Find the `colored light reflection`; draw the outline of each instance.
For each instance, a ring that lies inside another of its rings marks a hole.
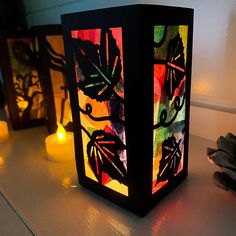
[[[204,94],[206,95],[210,92],[211,88],[209,81],[206,79],[199,79],[201,80],[197,80],[194,85],[193,88],[194,93],[199,94]]]
[[[5,167],[5,160],[4,156],[0,154],[0,171],[4,169]]]
[[[55,179],[59,186],[63,188],[66,192],[70,191],[75,188],[78,187],[78,183],[76,170],[76,166],[75,161],[72,161],[68,162],[48,162],[49,166],[48,165],[49,171],[49,172],[52,178]]]

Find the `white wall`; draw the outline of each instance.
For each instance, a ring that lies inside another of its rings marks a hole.
[[[207,138],[215,139],[220,132],[225,133],[229,130],[229,124],[231,130],[236,132],[236,127],[234,119],[227,120],[227,116],[233,116],[232,113],[236,113],[236,0],[168,0],[76,0],[42,0],[38,1],[32,0],[24,0],[29,25],[40,24],[60,23],[60,15],[67,13],[92,9],[139,3],[179,6],[194,8],[195,12],[194,23],[194,39],[192,81],[192,105],[194,106],[192,116],[191,132],[204,137],[205,133],[200,131],[199,122],[202,122],[201,127],[208,129],[209,125],[212,125],[210,133]],[[221,120],[219,123],[210,122],[209,118],[216,119],[220,114]],[[207,115],[202,119],[201,113]],[[226,120],[232,123],[224,124]],[[203,107],[200,111],[197,107]]]

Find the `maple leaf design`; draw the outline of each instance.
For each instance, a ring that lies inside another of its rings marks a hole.
[[[112,179],[116,179],[121,183],[126,184],[126,170],[122,161],[120,160],[119,155],[120,151],[124,150],[125,146],[120,139],[116,136],[103,130],[97,130],[92,133],[91,140],[87,143],[87,150],[88,160],[91,167],[96,177],[101,184],[102,180],[102,172],[107,173]]]
[[[181,138],[177,144],[176,138],[173,135],[167,139],[164,140],[162,144],[162,157],[160,161],[160,165],[158,174],[157,175],[157,180],[156,184],[158,184],[160,182],[168,180],[176,174],[177,174],[182,154],[181,153],[180,148]]]
[[[108,29],[102,29],[100,37],[100,45],[94,45],[90,40],[74,39],[74,57],[77,62],[78,66],[78,73],[79,79],[78,86],[84,93],[86,95],[98,101],[104,101],[109,100],[114,92],[114,87],[117,85],[121,78],[121,74],[122,68],[121,64],[120,51],[115,39],[112,34],[112,31]]]
[[[185,75],[186,68],[185,67],[184,52],[184,48],[182,40],[179,33],[177,36],[170,41],[168,48],[166,60],[166,73],[164,85],[165,88],[169,99],[170,100],[172,99],[175,91],[178,87],[183,79],[184,79]]]

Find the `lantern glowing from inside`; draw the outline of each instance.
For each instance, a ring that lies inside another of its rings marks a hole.
[[[123,60],[122,37],[122,27],[116,27],[118,28],[100,29],[76,30],[71,31],[71,35],[77,45],[75,56],[75,69],[77,77],[78,89],[79,107],[82,112],[81,117],[82,137],[83,143],[85,170],[85,175],[95,181],[122,194],[127,195],[128,191],[126,175],[127,175],[127,159],[124,121],[125,117],[123,99],[124,101],[124,91]],[[98,48],[97,55],[89,54],[89,48],[93,48],[95,44]],[[95,117],[100,117],[100,121],[97,122]],[[111,117],[115,114],[117,117],[116,119]],[[90,110],[93,115],[90,115]]]
[[[50,74],[52,87],[52,91],[51,91],[53,95],[52,99],[54,100],[55,112],[56,120],[60,122],[64,128],[68,123],[72,122],[72,118],[71,111],[70,107],[69,94],[66,82],[67,80],[65,73],[65,67],[66,63],[64,53],[64,48],[62,35],[47,35],[45,39],[47,43],[47,55],[50,61]]]
[[[41,25],[33,27],[36,33],[38,40],[40,72],[40,78],[42,82],[43,91],[44,95],[45,109],[47,115],[45,119],[49,134],[55,133],[57,128],[57,122],[60,122],[67,131],[73,131],[72,118],[71,112],[69,95],[66,72],[65,70],[66,64],[63,39],[61,28],[60,24],[46,25]]]
[[[7,107],[10,120],[14,129],[19,129],[28,128],[44,124],[45,120],[44,105],[44,99],[39,69],[38,50],[38,40],[35,36],[33,30],[28,29],[26,30],[17,30],[6,32],[1,35],[1,56],[0,60],[2,76],[4,81],[7,101]]]
[[[184,154],[185,127],[186,111],[186,68],[188,37],[188,25],[179,25],[173,26],[159,25],[154,27],[154,101],[153,106],[154,114],[153,119],[154,123],[153,138],[153,185],[152,190],[153,194],[165,185],[172,178],[183,170]]]
[[[135,5],[76,13],[62,16],[63,33],[65,46],[72,112],[73,116],[78,176],[80,184],[123,206],[140,215],[144,215],[152,207],[166,194],[187,176],[189,108],[191,69],[192,33],[193,13],[192,9],[146,5]]]
[[[12,69],[12,77],[14,85],[17,105],[18,109],[19,120],[26,123],[34,119],[39,119],[44,118],[44,110],[42,105],[43,101],[42,89],[37,69],[37,63],[34,48],[35,47],[33,43],[38,43],[29,38],[22,38],[18,39],[8,39],[7,41],[10,58],[11,65]]]

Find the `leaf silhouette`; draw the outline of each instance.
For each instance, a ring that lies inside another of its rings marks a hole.
[[[182,39],[179,34],[177,36],[170,41],[168,48],[166,62],[166,71],[165,82],[164,86],[166,90],[169,100],[171,100],[173,96],[175,91],[178,87],[182,80],[184,79],[185,75],[185,70],[184,49]]]
[[[102,29],[100,39],[100,45],[94,45],[90,40],[74,39],[74,56],[78,64],[79,68],[78,74],[79,78],[78,86],[84,93],[86,95],[98,101],[102,101],[109,100],[112,94],[115,93],[113,89],[121,79],[121,73],[122,69],[120,55],[120,51],[112,34],[111,30],[107,29]]]
[[[167,139],[163,141],[162,146],[162,157],[160,161],[159,171],[157,175],[157,180],[156,184],[158,184],[160,182],[165,181],[169,179],[175,175],[178,171],[178,167],[181,159],[180,143],[181,141],[180,139],[178,143],[177,144],[176,139],[173,135]]]
[[[89,163],[96,177],[101,184],[102,180],[102,172],[107,173],[111,178],[115,179],[124,184],[126,184],[126,170],[122,162],[119,157],[119,152],[125,149],[124,145],[118,137],[110,133],[106,132],[102,130],[97,130],[92,133],[91,139],[87,145],[87,151]]]
[[[17,61],[21,63],[21,64],[26,66],[29,67],[33,68],[37,68],[38,64],[38,60],[37,53],[36,53],[33,51],[31,49],[29,45],[23,41],[19,40],[20,41],[14,41],[12,45],[12,50],[13,54]]]

